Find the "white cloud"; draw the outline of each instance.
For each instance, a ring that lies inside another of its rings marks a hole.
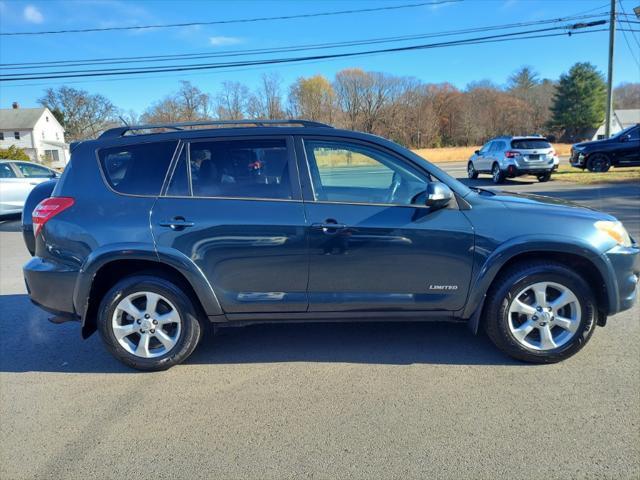
[[[25,20],[31,23],[41,24],[44,20],[44,17],[38,8],[32,5],[27,5],[24,9],[23,15]]]
[[[212,36],[214,37],[209,37],[209,41],[212,46],[218,46],[233,45],[238,44],[243,42],[243,39],[237,37],[219,36]]]

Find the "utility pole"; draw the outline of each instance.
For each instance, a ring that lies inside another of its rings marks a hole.
[[[613,104],[613,72],[614,50],[615,35],[616,13],[616,0],[611,0],[609,27],[609,45],[608,68],[607,91],[606,121],[605,128],[605,138],[609,138],[611,129],[611,120]]]

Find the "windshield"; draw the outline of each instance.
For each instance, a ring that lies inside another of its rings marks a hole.
[[[638,125],[633,125],[628,127],[613,135],[611,138],[618,138],[625,135],[631,131],[631,130],[637,126]]]

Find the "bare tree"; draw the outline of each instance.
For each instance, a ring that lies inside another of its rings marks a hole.
[[[106,97],[98,94],[91,94],[87,91],[75,89],[71,87],[63,86],[56,89],[50,88],[46,90],[44,96],[38,100],[41,105],[50,109],[65,129],[65,136],[68,141],[73,141],[97,137],[107,126],[115,121],[117,109]]]
[[[259,88],[249,98],[247,102],[247,110],[249,117],[259,119],[280,119],[285,116],[282,104],[281,86],[282,82],[280,75],[273,73],[263,74]]]
[[[640,109],[640,83],[636,82],[637,83],[624,82],[614,89],[614,100],[616,108],[621,109]]]
[[[210,96],[199,89],[187,81],[181,81],[181,88],[176,92],[169,95],[146,110],[142,116],[143,120],[148,123],[157,123],[178,122],[204,120],[211,119]]]
[[[244,85],[239,82],[226,81],[222,83],[222,88],[216,97],[216,112],[219,119],[224,120],[239,120],[244,118],[247,110],[247,104],[249,96],[249,89]]]

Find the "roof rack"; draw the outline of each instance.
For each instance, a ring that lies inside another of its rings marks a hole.
[[[214,126],[253,125],[261,127],[267,126],[288,125],[299,125],[305,127],[313,127],[334,128],[329,125],[318,122],[306,120],[213,120],[209,121],[202,121],[138,125],[128,125],[109,129],[102,133],[99,138],[112,138],[124,136],[128,132],[143,130],[164,129],[169,129],[179,131],[189,127],[204,126]]]

